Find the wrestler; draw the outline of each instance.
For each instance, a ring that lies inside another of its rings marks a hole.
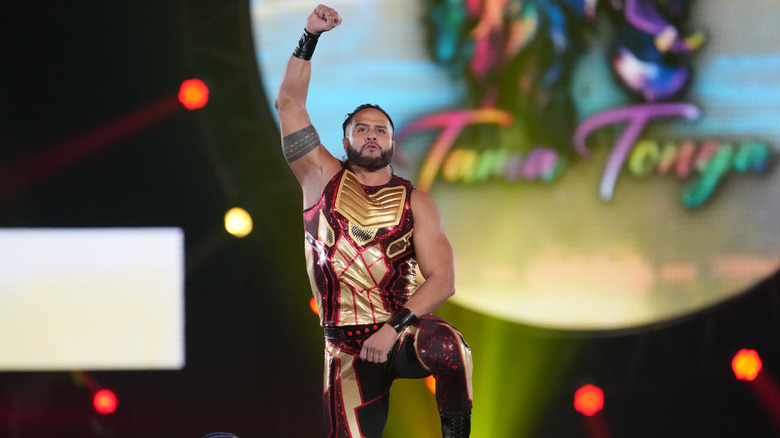
[[[432,375],[436,380],[436,397],[444,437],[465,437],[469,436],[472,401],[471,374],[471,352],[461,334],[446,321],[430,314],[454,294],[454,267],[452,249],[445,234],[440,212],[430,197],[406,180],[393,174],[390,165],[395,149],[393,121],[378,105],[361,105],[345,118],[343,145],[347,158],[343,163],[326,150],[310,120],[306,106],[311,70],[311,58],[321,34],[341,24],[341,18],[334,9],[320,4],[308,17],[304,32],[285,69],[275,104],[279,116],[283,155],[303,190],[303,209],[307,268],[325,336],[325,371],[323,405],[328,437],[381,437],[388,414],[390,386],[395,378],[422,378]],[[419,283],[415,280],[418,269],[425,281]]]

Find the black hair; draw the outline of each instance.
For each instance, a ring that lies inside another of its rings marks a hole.
[[[392,120],[388,113],[382,108],[378,105],[366,103],[359,106],[357,108],[347,115],[342,125],[343,133],[346,139],[346,130],[348,126],[351,122],[355,115],[361,111],[367,109],[374,109],[379,111],[383,113],[388,119],[394,134],[395,130],[394,125]]]

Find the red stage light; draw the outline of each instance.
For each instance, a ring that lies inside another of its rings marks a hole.
[[[603,391],[599,388],[591,384],[587,384],[576,391],[574,397],[574,406],[577,411],[587,416],[592,416],[601,410],[604,405]]]
[[[114,413],[117,407],[117,398],[111,390],[103,389],[96,392],[93,399],[93,405],[96,411],[101,414],[105,415]]]
[[[762,367],[762,362],[758,354],[755,350],[745,349],[741,349],[734,357],[732,361],[732,368],[737,378],[741,380],[752,381],[757,377]]]
[[[316,298],[312,297],[310,300],[310,307],[313,312],[318,315],[319,315],[318,307],[317,303]]]
[[[183,82],[180,88],[179,95],[178,94],[179,100],[185,108],[192,110],[198,109],[203,107],[207,104],[209,92],[208,88],[203,81],[196,79],[190,79]]]

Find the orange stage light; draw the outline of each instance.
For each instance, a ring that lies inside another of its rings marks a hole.
[[[762,368],[762,362],[758,354],[755,350],[747,349],[741,349],[734,357],[732,361],[732,369],[734,372],[736,377],[741,380],[752,381],[757,377]]]
[[[429,375],[426,379],[426,385],[430,392],[434,394],[436,393],[436,381],[434,377]]]
[[[190,79],[183,82],[181,85],[178,97],[183,106],[190,110],[200,109],[208,103],[209,92],[208,88],[204,82],[198,79]]]
[[[603,408],[604,404],[603,391],[599,388],[591,384],[587,384],[576,391],[574,397],[574,406],[577,411],[587,416],[593,416]]]

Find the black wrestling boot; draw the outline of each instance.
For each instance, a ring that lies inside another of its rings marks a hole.
[[[461,412],[444,412],[440,411],[442,434],[442,438],[467,438],[470,434],[471,411]]]

